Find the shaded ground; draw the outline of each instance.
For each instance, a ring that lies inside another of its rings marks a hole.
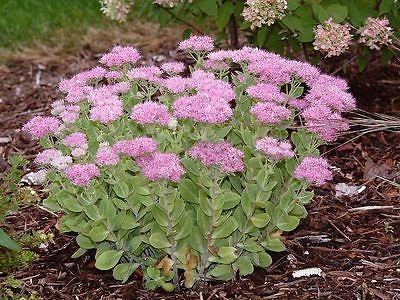
[[[125,286],[114,280],[110,272],[102,272],[94,268],[93,252],[78,259],[70,259],[71,254],[77,250],[73,235],[58,234],[58,217],[35,206],[24,206],[18,214],[9,217],[8,224],[20,234],[27,230],[38,230],[46,233],[53,232],[55,236],[54,243],[39,251],[40,259],[30,265],[28,269],[16,271],[15,277],[24,281],[24,291],[35,290],[45,299],[386,299],[400,299],[400,199],[397,187],[378,179],[370,179],[376,175],[392,175],[399,170],[400,154],[400,135],[395,133],[380,132],[369,134],[343,146],[337,147],[349,137],[343,137],[337,144],[325,147],[328,156],[337,169],[334,183],[325,186],[317,191],[318,195],[308,207],[309,217],[303,221],[298,229],[286,236],[287,252],[274,255],[274,264],[266,270],[259,269],[252,275],[233,282],[206,284],[192,291],[183,291],[180,295],[143,291],[139,272]],[[49,110],[49,104],[60,96],[55,86],[62,76],[67,76],[96,63],[97,53],[90,48],[81,50],[79,59],[66,58],[56,63],[49,60],[16,60],[0,67],[0,137],[10,138],[0,143],[0,158],[8,157],[10,153],[18,152],[31,159],[39,150],[18,131],[21,125],[33,115],[42,114]],[[397,114],[396,101],[399,77],[396,65],[381,70],[373,65],[367,72],[351,80],[352,91],[360,101],[359,107],[373,111]],[[356,196],[341,198],[334,197],[335,184],[340,182],[366,186],[366,190]],[[308,267],[320,267],[324,273],[322,277],[305,277],[294,279],[291,272]],[[357,208],[374,205],[387,207],[376,210],[351,210]],[[152,53],[163,53],[156,44]]]

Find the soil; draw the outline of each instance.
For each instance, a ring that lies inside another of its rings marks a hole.
[[[78,249],[73,234],[60,234],[57,228],[59,216],[47,212],[36,205],[28,205],[21,208],[16,215],[8,217],[8,229],[14,230],[19,234],[33,230],[55,234],[54,242],[46,248],[36,250],[41,256],[26,269],[15,271],[14,277],[23,281],[22,294],[35,289],[43,299],[385,299],[400,299],[400,207],[399,188],[395,186],[400,164],[400,136],[397,132],[380,131],[363,135],[349,143],[344,143],[359,133],[341,137],[337,142],[322,149],[336,168],[334,182],[317,189],[317,196],[307,208],[309,215],[295,231],[285,234],[287,251],[273,255],[274,263],[267,269],[258,269],[251,276],[239,277],[233,282],[204,283],[191,290],[184,290],[179,293],[152,292],[143,290],[140,273],[135,273],[127,284],[121,284],[113,279],[111,273],[97,270],[94,266],[93,252],[89,252],[79,259],[72,259],[71,255]],[[4,161],[11,153],[21,153],[28,159],[32,158],[40,149],[18,130],[31,116],[48,113],[50,103],[62,96],[57,90],[57,84],[62,78],[96,64],[98,54],[86,49],[76,60],[62,59],[56,62],[46,61],[42,63],[32,60],[13,60],[0,67],[0,159]],[[350,80],[351,90],[356,97],[360,108],[372,112],[383,112],[398,116],[399,90],[399,67],[394,61],[389,67],[382,67],[374,62],[363,74],[350,70],[345,76]],[[335,186],[338,182],[365,187],[365,191],[350,197],[335,197]],[[320,276],[294,278],[291,272],[315,266],[323,270]],[[378,175],[391,179],[391,183],[374,176]],[[165,50],[158,49],[158,54],[169,55]],[[29,165],[25,172],[31,171],[35,166]],[[378,209],[366,209],[371,206],[378,206]],[[0,283],[5,275],[0,274]]]

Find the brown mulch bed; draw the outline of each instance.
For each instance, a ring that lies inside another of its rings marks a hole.
[[[267,270],[257,269],[253,275],[230,282],[200,285],[195,289],[170,294],[160,291],[150,292],[143,289],[140,274],[134,274],[129,282],[123,285],[113,279],[111,273],[97,270],[94,266],[93,252],[78,259],[69,258],[78,248],[72,234],[61,234],[57,231],[59,218],[35,206],[25,206],[15,215],[9,217],[9,226],[19,234],[31,229],[55,234],[54,242],[44,249],[37,250],[41,257],[26,269],[15,271],[14,277],[23,280],[25,291],[36,290],[43,299],[385,299],[400,299],[400,201],[398,188],[373,176],[383,170],[392,175],[399,171],[400,155],[400,134],[387,132],[378,132],[362,136],[350,143],[340,145],[352,136],[343,137],[334,145],[328,146],[323,149],[337,169],[334,183],[328,184],[317,190],[317,196],[308,207],[309,215],[294,232],[285,234],[288,251],[272,255],[275,263]],[[11,141],[0,143],[0,159],[8,157],[12,153],[20,153],[30,159],[39,149],[18,131],[21,125],[34,115],[48,112],[50,102],[60,97],[56,85],[62,76],[67,76],[96,63],[96,55],[86,51],[80,60],[55,63],[39,64],[28,61],[14,61],[0,67],[0,137],[9,137]],[[392,83],[398,67],[379,69],[374,63],[367,72],[351,79],[352,91],[359,100],[359,107],[372,111],[398,114],[395,100],[399,97],[397,87]],[[353,185],[366,186],[366,190],[355,196],[339,198],[335,196],[335,182]],[[322,276],[292,278],[292,271],[318,266],[323,272]],[[381,206],[375,210],[365,210],[365,206]],[[0,282],[5,278],[0,273]]]

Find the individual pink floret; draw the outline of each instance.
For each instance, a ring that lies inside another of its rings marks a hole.
[[[100,60],[101,63],[106,65],[110,67],[119,66],[121,66],[126,63],[135,64],[140,58],[141,57],[139,53],[135,48],[129,46],[123,47],[125,46],[115,46],[110,52],[103,55]]]
[[[307,157],[303,159],[300,165],[297,166],[294,173],[294,176],[299,179],[305,179],[311,184],[321,185],[328,181],[333,179],[333,175],[329,168],[330,167],[326,159],[322,158],[311,157]]]
[[[247,94],[252,97],[267,102],[275,102],[280,103],[284,101],[285,99],[285,94],[281,93],[277,86],[273,84],[263,83],[258,83],[258,84],[251,86],[246,89]]]
[[[244,168],[243,160],[244,154],[241,150],[234,148],[232,145],[225,141],[220,142],[199,142],[192,147],[188,152],[189,156],[195,159],[199,159],[204,165],[209,166],[217,166],[223,173],[227,173],[242,172]]]
[[[75,164],[67,168],[66,168],[64,172],[70,182],[76,185],[81,186],[87,186],[92,179],[96,177],[100,176],[100,172],[97,166],[91,163],[86,163],[88,164]]]
[[[289,119],[291,115],[291,111],[287,108],[273,103],[267,102],[260,102],[256,104],[251,108],[251,113],[255,116],[257,121],[264,124],[278,124],[285,120]]]
[[[108,166],[115,165],[118,163],[119,159],[118,153],[111,147],[107,144],[103,145],[100,145],[96,155],[96,163],[101,166]]]
[[[132,157],[135,158],[145,154],[151,153],[156,151],[157,147],[155,140],[151,138],[147,137],[139,137],[132,140],[122,140],[117,142],[113,147],[113,149],[116,153],[121,154],[127,155]]]
[[[196,35],[192,36],[188,39],[180,42],[178,47],[178,51],[179,50],[198,52],[209,52],[213,50],[214,46],[214,42],[212,38],[208,36],[194,36]]]
[[[292,145],[289,142],[285,141],[280,141],[277,139],[270,137],[264,137],[264,138],[256,141],[256,149],[262,152],[266,155],[271,157],[276,160],[279,160],[285,158],[293,157],[294,153],[292,149]]]
[[[137,164],[141,169],[144,176],[153,181],[164,179],[170,180],[175,182],[179,182],[180,178],[185,173],[184,169],[180,163],[179,157],[175,154],[171,153],[165,153],[155,152],[148,155],[140,156],[135,160]]]
[[[136,122],[142,125],[149,124],[158,124],[164,126],[168,124],[170,117],[168,109],[165,105],[157,103],[153,101],[148,101],[136,105],[132,108],[132,112],[130,118]]]
[[[54,117],[47,117],[38,116],[34,117],[29,121],[22,127],[22,131],[23,131],[29,134],[32,138],[39,139],[51,133],[55,132],[59,129],[61,124],[60,120]]]

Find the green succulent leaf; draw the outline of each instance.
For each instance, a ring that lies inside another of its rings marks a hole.
[[[4,230],[0,228],[0,247],[6,248],[13,251],[18,251],[20,250],[20,246],[4,232]]]
[[[123,263],[115,266],[113,270],[113,277],[117,280],[122,281],[122,283],[125,283],[133,273],[139,266],[139,264],[137,263]]]
[[[149,241],[150,244],[157,249],[164,249],[170,247],[171,245],[167,237],[164,233],[160,232],[155,232],[150,236]]]
[[[122,249],[118,251],[116,250],[106,250],[99,255],[96,260],[95,267],[101,270],[108,270],[113,268],[119,261],[123,253]]]
[[[254,268],[252,262],[250,258],[246,256],[241,256],[235,261],[234,266],[238,268],[240,275],[245,276],[253,273],[254,272]]]

